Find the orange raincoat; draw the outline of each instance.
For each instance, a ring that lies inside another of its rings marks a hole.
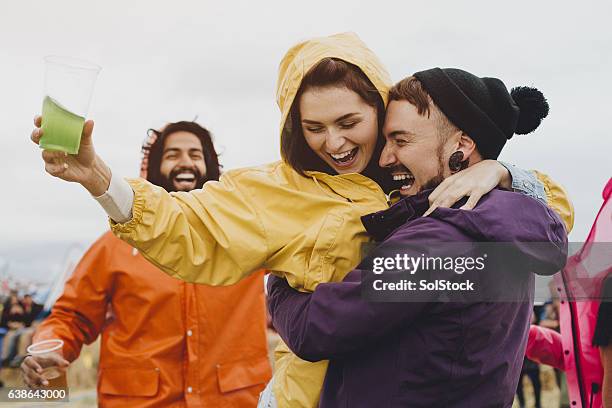
[[[78,357],[83,344],[91,343],[102,334],[98,384],[98,404],[107,407],[255,407],[259,394],[272,375],[267,355],[265,309],[263,286],[263,271],[251,275],[234,286],[214,287],[187,283],[170,277],[148,262],[134,249],[108,232],[89,249],[66,284],[64,292],[54,306],[51,314],[36,330],[34,341],[60,337],[65,343],[62,354],[71,362]],[[109,306],[112,313],[107,317]]]

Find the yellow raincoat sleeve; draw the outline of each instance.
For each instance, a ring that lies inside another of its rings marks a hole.
[[[548,206],[558,214],[564,223],[568,234],[570,233],[573,228],[574,222],[574,208],[566,192],[561,185],[558,184],[547,175],[534,170],[535,173],[539,181],[543,184],[546,195]]]
[[[144,257],[171,276],[190,282],[214,285],[227,285],[235,283],[262,265],[268,257],[268,237],[257,209],[247,191],[229,175],[224,175],[219,182],[208,182],[203,189],[190,192],[169,193],[143,179],[127,179],[134,192],[133,217],[128,223],[120,224],[111,220],[111,227],[115,235],[141,251]]]

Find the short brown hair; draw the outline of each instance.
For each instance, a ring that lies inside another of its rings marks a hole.
[[[421,82],[415,76],[410,76],[400,81],[391,88],[389,92],[389,102],[394,101],[400,101],[404,100],[415,106],[419,115],[430,117],[433,111],[434,116],[437,121],[438,128],[441,136],[444,137],[458,129],[434,103],[431,97],[423,87]]]
[[[304,77],[298,90],[285,123],[281,139],[281,153],[285,161],[300,174],[304,176],[304,171],[314,170],[334,174],[334,170],[318,156],[312,150],[306,142],[302,130],[299,108],[300,97],[307,89],[325,87],[337,87],[346,88],[358,94],[365,103],[377,109],[378,129],[378,139],[376,148],[368,167],[365,172],[379,173],[377,163],[385,141],[382,135],[382,126],[384,122],[385,112],[384,103],[379,92],[363,72],[358,67],[343,60],[332,58],[324,58],[311,69]],[[379,182],[377,174],[365,174]]]

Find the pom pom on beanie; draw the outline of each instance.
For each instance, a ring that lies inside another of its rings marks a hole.
[[[515,133],[523,135],[533,132],[541,123],[544,118],[549,114],[549,106],[547,101],[542,92],[535,88],[521,86],[513,88],[510,93],[513,100],[520,110],[518,121],[516,126]]]

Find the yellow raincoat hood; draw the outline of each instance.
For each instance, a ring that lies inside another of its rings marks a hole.
[[[314,38],[300,43],[292,47],[285,55],[280,63],[277,83],[276,87],[277,103],[281,111],[280,133],[282,138],[287,121],[293,102],[305,75],[318,63],[325,58],[334,58],[343,60],[360,68],[379,92],[386,107],[388,96],[388,91],[392,84],[388,73],[376,56],[361,40],[355,33],[341,33],[331,36]]]

